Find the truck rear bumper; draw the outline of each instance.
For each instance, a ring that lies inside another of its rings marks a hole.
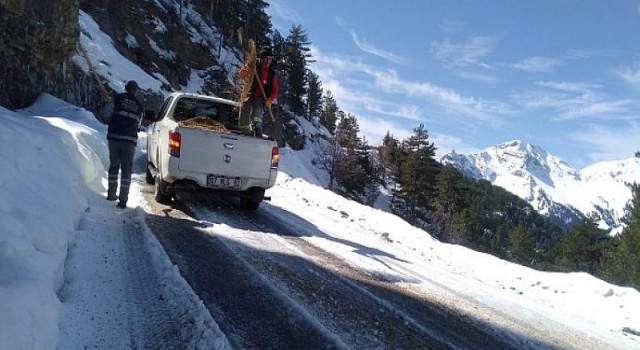
[[[183,171],[179,169],[180,162],[179,158],[169,157],[169,163],[167,168],[163,175],[163,180],[171,183],[189,180],[203,188],[230,191],[246,191],[254,187],[266,189],[273,187],[275,185],[278,169],[275,168],[269,169],[264,178],[260,178],[243,176],[237,176],[226,174],[207,173],[197,172]],[[233,179],[238,179],[242,182],[239,188],[218,188],[207,185],[207,177],[210,175],[214,175],[218,177],[223,177]]]
[[[201,186],[193,180],[185,179],[187,180],[177,180],[171,185],[175,190],[183,192],[202,194],[209,194],[219,196],[254,198],[258,198],[262,200],[271,200],[270,196],[264,196],[265,189],[260,187],[253,187],[243,190],[235,190],[206,187]]]

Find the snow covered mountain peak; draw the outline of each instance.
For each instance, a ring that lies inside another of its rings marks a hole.
[[[556,156],[551,155],[540,147],[517,140],[513,140],[486,149],[484,152],[491,156],[497,161],[498,169],[502,172],[508,172],[515,176],[529,177],[533,176],[551,186],[559,179],[567,178],[572,179],[579,180],[579,176],[578,172]]]
[[[640,181],[640,158],[633,157],[625,160],[602,162],[595,163],[584,168],[580,172],[581,176],[586,180],[591,181],[607,180],[608,179],[618,182],[635,182]]]
[[[557,182],[567,179],[580,180],[580,174],[559,158],[550,154],[540,147],[517,140],[512,140],[486,149],[481,153],[469,155],[462,155],[454,152],[444,155],[440,162],[453,164],[459,168],[466,174],[475,178],[482,178],[499,184],[506,181],[524,184],[532,181],[541,182],[553,188]],[[529,194],[521,193],[525,199],[531,196],[532,192],[528,190]]]
[[[560,225],[565,227],[584,215],[593,215],[599,220],[600,228],[619,229],[625,206],[631,197],[631,191],[624,183],[640,180],[640,159],[635,158],[619,161],[597,163],[578,171],[556,156],[549,153],[540,147],[518,140],[513,140],[490,147],[479,153],[464,155],[453,152],[443,155],[440,160],[444,164],[451,164],[468,176],[478,179],[484,179],[511,192],[527,201],[538,211]]]

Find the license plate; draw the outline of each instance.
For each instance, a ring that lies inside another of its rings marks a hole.
[[[207,187],[226,188],[230,188],[237,189],[241,188],[242,182],[240,178],[235,178],[223,177],[212,175],[207,175]]]

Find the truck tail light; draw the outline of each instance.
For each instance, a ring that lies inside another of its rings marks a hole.
[[[277,146],[274,146],[272,149],[271,164],[271,168],[278,168],[279,164],[279,150]]]
[[[170,131],[169,132],[169,144],[168,151],[169,155],[176,157],[180,157],[181,137],[181,136],[178,132]]]

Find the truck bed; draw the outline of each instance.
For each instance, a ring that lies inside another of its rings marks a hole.
[[[176,131],[181,134],[181,144],[180,169],[230,177],[254,178],[259,179],[268,179],[271,165],[271,152],[275,142],[260,138],[256,138],[230,133],[223,133],[189,127],[178,127]]]

